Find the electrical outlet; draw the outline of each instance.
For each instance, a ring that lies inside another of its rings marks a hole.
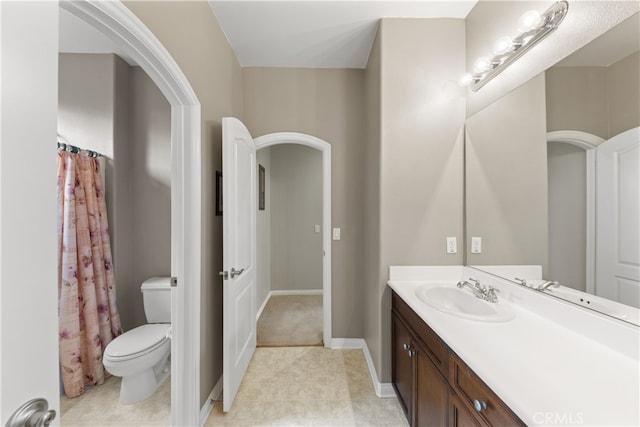
[[[471,242],[471,252],[477,254],[483,253],[482,252],[482,238],[480,237],[472,237]]]
[[[456,237],[447,237],[446,240],[446,245],[447,253],[449,254],[453,254],[457,253],[457,242]]]

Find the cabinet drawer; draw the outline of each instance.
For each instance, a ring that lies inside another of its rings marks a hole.
[[[460,401],[464,404],[480,418],[489,424],[495,426],[526,426],[479,377],[456,355],[451,353],[449,364],[450,368],[449,382],[457,394]],[[473,406],[476,400],[481,403],[483,402],[487,405],[479,411]]]
[[[444,376],[446,377],[448,373],[448,347],[437,335],[395,292],[392,295],[392,306],[394,311],[413,329],[421,343],[426,348],[429,357]]]

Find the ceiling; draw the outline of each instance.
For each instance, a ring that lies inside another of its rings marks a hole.
[[[410,1],[352,0],[348,1],[326,0],[286,0],[282,1],[262,0],[209,0],[210,5],[242,67],[299,67],[322,68],[365,68],[380,18],[387,17],[418,18],[465,18],[477,1],[418,0]],[[85,53],[116,53],[131,65],[136,64],[116,43],[64,9],[60,9],[60,52]]]
[[[242,67],[300,67],[323,68],[365,68],[380,18],[387,17],[420,18],[465,18],[477,1],[374,1],[362,0],[340,1],[320,1],[304,0],[300,1],[240,0],[209,0],[210,5]]]

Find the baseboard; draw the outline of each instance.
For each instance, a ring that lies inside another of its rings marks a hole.
[[[256,320],[259,319],[267,304],[269,300],[272,296],[302,295],[323,295],[323,289],[315,289],[313,290],[274,290],[270,291],[260,308],[258,310],[256,316]]]
[[[220,401],[222,396],[222,386],[223,382],[221,376],[218,381],[212,389],[205,403],[201,409],[200,416],[200,426],[203,426],[210,414],[213,408],[216,401]]]
[[[365,356],[373,385],[377,396],[380,398],[389,398],[396,397],[395,391],[391,383],[383,383],[379,382],[378,377],[372,358],[365,340],[360,338],[333,338],[331,342],[331,349],[361,349]]]
[[[324,290],[320,289],[312,289],[310,290],[273,290],[270,292],[270,296],[293,295],[322,295]]]

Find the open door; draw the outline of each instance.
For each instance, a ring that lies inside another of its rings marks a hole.
[[[597,146],[596,229],[596,295],[637,307],[640,303],[640,134],[640,128],[635,128],[620,134]]]
[[[232,404],[256,346],[256,181],[256,151],[254,141],[245,126],[235,118],[222,118],[223,190],[223,284],[223,411],[228,412],[231,408]]]

